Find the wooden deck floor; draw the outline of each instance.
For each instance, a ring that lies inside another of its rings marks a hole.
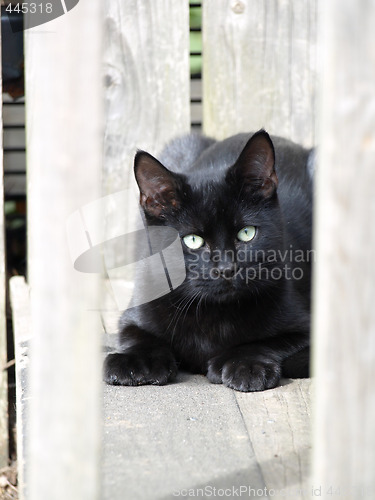
[[[311,489],[309,477],[310,429],[309,380],[288,382],[276,389],[256,394],[240,394],[222,386],[210,385],[205,377],[180,374],[176,383],[162,387],[141,387],[135,388],[105,387],[104,392],[104,495],[104,499],[165,499],[177,496],[193,496],[201,498],[213,496],[214,488],[232,493],[218,496],[237,497],[236,492],[241,491],[243,497],[303,498],[303,492]],[[271,490],[269,496],[265,494],[266,489]],[[250,488],[258,492],[252,494]]]
[[[166,386],[116,387],[103,385],[103,421],[102,500],[154,500],[171,499],[177,497],[271,498],[296,499],[312,496],[309,474],[311,439],[310,400],[311,380],[284,380],[280,387],[260,393],[239,393],[223,386],[210,384],[205,377],[180,372],[175,383]],[[27,397],[27,351],[27,289],[19,280],[11,286],[17,351],[19,438],[23,444],[28,437],[24,431]],[[105,345],[114,346],[114,314],[105,314],[103,320]],[[27,457],[20,457],[21,467],[27,465]],[[25,478],[21,472],[21,482]],[[22,454],[25,447],[20,446]]]

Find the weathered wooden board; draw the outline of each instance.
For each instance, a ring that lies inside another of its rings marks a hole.
[[[103,285],[103,298],[101,312],[101,318],[104,332],[106,333],[113,334],[118,332],[118,322],[122,311],[118,308],[111,284],[108,280],[104,280]],[[116,280],[117,282],[115,286],[117,290],[122,290],[122,297],[123,303],[130,302],[133,291],[133,283],[126,280]]]
[[[129,498],[142,500],[148,498],[172,499],[176,496],[203,498],[212,496],[239,497],[267,497],[266,490],[270,492],[269,498],[304,498],[311,490],[308,474],[310,438],[310,380],[283,381],[283,386],[261,393],[240,394],[220,385],[211,385],[204,376],[179,373],[176,381],[166,386],[120,387],[104,386],[104,417],[103,438],[104,452],[102,456],[101,474],[103,485],[101,498],[115,500]],[[23,279],[18,277],[11,279],[11,294],[15,324],[19,426],[18,434],[24,444],[27,434],[28,395],[26,382],[29,367],[27,345],[30,333],[29,290]],[[106,338],[109,349],[113,344],[112,334]],[[22,458],[24,448],[19,448]]]
[[[125,2],[114,0],[106,3],[105,81],[106,116],[105,131],[105,193],[129,188],[133,156],[137,148],[146,149],[155,154],[172,136],[188,132],[190,128],[189,99],[189,50],[188,3],[184,0],[164,0],[156,2],[149,0],[132,0]]]
[[[228,497],[303,498],[302,491],[310,495],[311,487],[308,474],[310,454],[310,418],[309,381],[289,381],[284,386],[262,393],[239,394],[223,386],[210,384],[204,376],[181,373],[174,384],[162,387],[105,387],[105,445],[103,469],[104,477],[103,498],[117,500],[125,497],[137,499],[152,498],[170,499],[176,496],[207,498],[214,495]]]
[[[316,52],[316,0],[238,0],[230,2],[226,0],[205,0],[203,4],[203,36],[204,132],[220,139],[238,132],[255,131],[264,126],[270,133],[284,136],[310,147],[314,142],[315,120]]]
[[[25,121],[25,113],[23,101],[19,100],[13,102],[11,98],[6,93],[3,97],[3,109],[3,121],[5,125],[24,125]]]
[[[30,321],[31,323],[30,306],[30,291],[24,277],[20,276],[16,276],[10,279],[10,296],[12,312],[15,352],[16,366],[16,389],[17,421],[16,425],[17,433],[17,455],[18,477],[18,493],[21,500],[28,497],[26,495],[25,480],[26,462],[25,458],[26,449],[25,442],[26,438],[27,412],[26,406],[28,398],[26,383],[26,377],[29,364],[29,344],[31,332]]]
[[[373,499],[375,490],[375,393],[373,385],[375,378],[375,268],[374,264],[375,246],[375,171],[374,167],[375,147],[375,49],[374,40],[375,4],[360,0],[355,2],[336,0],[322,4],[323,59],[322,68],[319,139],[320,149],[316,199],[316,238],[317,260],[315,280],[315,309],[314,314],[316,397],[314,482],[322,486],[322,498],[333,498],[332,493],[338,497]]]
[[[28,196],[28,274],[31,291],[31,325],[29,433],[27,444],[27,498],[31,500],[63,499],[92,500],[100,498],[99,471],[101,413],[100,409],[101,369],[100,345],[101,333],[97,312],[89,312],[99,306],[99,275],[78,273],[74,268],[69,253],[67,227],[68,217],[87,203],[96,201],[101,195],[103,113],[102,108],[102,67],[103,15],[100,0],[82,0],[69,14],[25,32],[26,61]],[[70,240],[84,241],[90,246],[85,230],[69,235]],[[98,213],[91,221],[92,226],[99,225]]]
[[[302,498],[310,495],[312,485],[310,475],[311,451],[311,413],[310,378],[291,381],[286,381],[284,385],[273,390],[249,394],[235,392],[237,401],[249,434],[250,439],[266,485],[272,498]]]
[[[3,150],[2,129],[3,131],[2,111],[0,105],[0,468],[8,465],[8,389],[7,370],[4,368],[7,361],[7,344],[6,321],[6,272],[5,265],[4,216],[4,194],[3,177]],[[0,76],[0,95],[2,92],[2,81]],[[1,25],[0,27],[0,49],[1,47]],[[0,54],[0,68],[1,66],[1,52]]]
[[[10,197],[13,195],[25,195],[26,191],[26,176],[19,173],[25,171],[25,153],[23,150],[25,147],[25,135],[24,131],[25,115],[24,99],[20,98],[15,101],[7,94],[3,94],[3,105],[2,110],[3,114],[4,136],[4,155],[3,159],[4,167],[4,192],[6,197]],[[14,149],[6,149],[7,146]],[[17,173],[11,174],[16,171]]]
[[[137,149],[144,149],[155,155],[159,152],[164,144],[173,137],[190,131],[189,69],[189,13],[187,0],[161,0],[156,2],[151,0],[112,0],[105,3],[106,19],[106,35],[104,60],[106,117],[105,124],[103,193],[107,194],[126,189],[133,189],[133,194],[126,194],[126,214],[118,214],[119,220],[114,219],[108,220],[108,233],[121,224],[126,234],[134,230],[138,196],[134,188],[133,167],[134,155]],[[116,266],[118,256],[125,252],[120,245],[114,245],[112,258],[107,251],[107,263]]]
[[[181,373],[175,384],[159,387],[148,386],[138,387],[106,387],[104,393],[105,434],[103,472],[103,499],[119,500],[126,498],[141,500],[149,498],[170,499],[178,496],[193,496],[203,499],[213,495],[213,489],[234,489],[251,484],[256,488],[264,488],[264,482],[241,415],[237,407],[233,391],[223,386],[210,384],[205,377]]]
[[[11,129],[8,129],[4,130],[3,139],[3,144],[4,148],[24,148],[25,146],[25,130],[21,128],[15,128]]]

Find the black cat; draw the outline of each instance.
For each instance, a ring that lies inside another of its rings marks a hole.
[[[140,201],[148,226],[169,226],[178,231],[183,249],[186,271],[185,281],[170,293],[148,303],[128,309],[120,320],[120,340],[121,352],[107,355],[103,376],[107,383],[117,385],[165,384],[175,377],[178,367],[196,373],[205,374],[212,383],[221,383],[240,391],[259,391],[277,386],[281,377],[307,377],[309,370],[309,348],[312,200],[312,155],[310,151],[285,139],[270,136],[262,129],[249,138],[249,134],[240,134],[220,142],[197,135],[192,135],[173,141],[162,153],[160,162],[148,153],[140,151],[135,158],[135,175],[140,191]]]

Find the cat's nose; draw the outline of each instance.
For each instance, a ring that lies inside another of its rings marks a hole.
[[[236,273],[236,264],[232,262],[230,263],[222,263],[213,269],[213,275],[218,278],[220,277],[225,279],[229,279],[233,278]]]

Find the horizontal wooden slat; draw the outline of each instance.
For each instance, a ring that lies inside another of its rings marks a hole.
[[[198,79],[194,79],[190,81],[190,97],[193,99],[202,99],[202,80]]]
[[[5,93],[2,95],[3,104],[7,105],[24,105],[25,99],[24,97],[18,98],[16,100],[12,98],[9,94]]]
[[[20,196],[24,196],[26,192],[26,175],[14,175],[6,175],[4,179],[4,190],[6,197],[13,195]]]
[[[4,141],[4,148],[20,148],[25,147],[25,131],[24,129],[20,129],[16,128],[18,129],[4,129],[4,135],[3,133]]]
[[[9,105],[7,105],[3,106],[3,121],[5,126],[10,125],[14,125],[23,124],[24,126],[25,120],[25,115],[24,104],[15,106]]]
[[[25,170],[26,166],[26,156],[24,152],[5,152],[4,157],[4,169],[6,173],[9,173],[15,170],[18,171]]]
[[[192,103],[191,106],[191,119],[192,123],[195,122],[200,121],[201,123],[202,119],[202,103]]]

